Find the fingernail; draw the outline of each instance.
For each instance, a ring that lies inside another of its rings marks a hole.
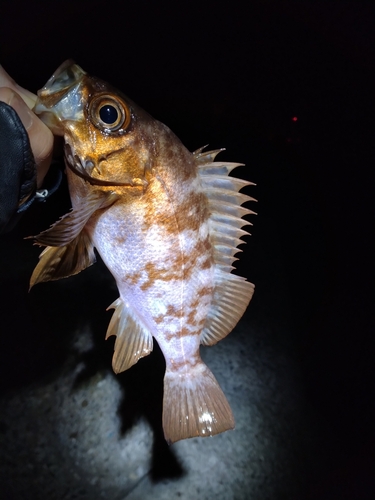
[[[30,128],[33,122],[33,114],[22,99],[14,92],[8,103],[16,111],[20,118],[26,130]]]

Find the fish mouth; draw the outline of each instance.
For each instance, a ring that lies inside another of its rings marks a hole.
[[[64,128],[62,122],[65,120],[74,120],[83,113],[84,102],[82,98],[82,85],[86,76],[86,72],[71,60],[67,60],[58,68],[47,82],[44,87],[37,92],[38,96],[33,111],[48,127],[52,131],[54,135],[64,136]]]
[[[65,162],[68,168],[78,176],[93,185],[102,186],[124,186],[133,187],[139,185],[144,186],[145,182],[140,179],[133,179],[129,177],[126,181],[108,180],[101,179],[90,175],[95,167],[95,163],[91,159],[83,160],[77,155],[73,147],[67,142],[64,147]]]
[[[38,91],[38,101],[36,107],[36,112],[38,115],[38,106],[42,103],[44,107],[50,108],[63,99],[66,94],[71,91],[73,87],[77,86],[86,74],[86,72],[72,60],[69,59],[59,66],[59,67],[49,79],[43,88]]]

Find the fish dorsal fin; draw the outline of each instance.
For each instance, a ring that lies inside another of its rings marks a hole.
[[[106,335],[106,339],[112,335],[116,335],[116,339],[112,364],[114,372],[119,373],[125,371],[136,363],[143,357],[147,356],[153,350],[153,341],[152,336],[147,329],[143,327],[126,306],[121,298],[119,298],[109,306],[108,309],[115,309],[108,327]]]
[[[31,236],[26,239],[34,238],[36,244],[44,246],[60,247],[65,246],[72,242],[80,233],[93,213],[99,209],[105,208],[111,205],[118,199],[118,194],[111,192],[96,191],[85,197],[80,206],[73,209],[62,217],[48,229],[40,233],[36,236]]]
[[[49,246],[41,253],[39,262],[34,270],[30,280],[30,289],[38,283],[56,280],[77,274],[94,263],[96,259],[93,246],[88,236],[85,232],[81,232],[72,242],[65,246],[55,247]]]
[[[249,233],[241,228],[252,223],[241,218],[245,215],[256,213],[240,205],[246,202],[256,200],[238,191],[242,188],[254,184],[240,179],[228,176],[231,170],[243,164],[223,162],[214,162],[215,157],[221,150],[203,152],[203,147],[194,153],[198,166],[198,172],[203,189],[208,199],[210,213],[209,224],[210,236],[214,251],[215,275],[214,292],[213,297],[204,328],[201,335],[201,343],[205,345],[213,345],[230,333],[246,310],[254,291],[254,285],[243,278],[231,273],[236,254],[241,251],[237,247],[244,242],[240,238]]]

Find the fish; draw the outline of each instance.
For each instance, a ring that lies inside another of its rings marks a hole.
[[[206,151],[207,145],[191,153],[168,127],[152,117],[122,93],[101,79],[89,75],[71,59],[62,64],[39,92],[34,111],[55,134],[63,136],[65,164],[72,209],[48,229],[33,237],[35,244],[44,247],[30,280],[30,288],[38,283],[56,280],[77,274],[96,261],[95,248],[116,282],[120,297],[107,309],[114,309],[105,338],[116,335],[112,365],[115,373],[123,372],[151,353],[155,338],[165,358],[162,424],[166,441],[170,444],[186,438],[211,436],[234,428],[235,422],[229,403],[212,372],[200,357],[200,345],[212,346],[230,333],[243,315],[253,295],[254,285],[244,278],[232,273],[242,236],[249,234],[242,227],[250,224],[243,216],[256,213],[241,205],[255,199],[239,191],[253,183],[227,175],[235,168],[243,164],[214,161],[220,150]]]

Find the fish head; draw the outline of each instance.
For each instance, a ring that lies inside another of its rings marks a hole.
[[[103,186],[147,186],[147,174],[151,169],[152,157],[154,153],[153,128],[155,120],[124,95],[107,83],[95,77],[90,76],[79,66],[69,59],[61,65],[39,92],[34,111],[55,135],[63,136],[65,144],[65,158],[67,166],[79,177],[92,185]]]

